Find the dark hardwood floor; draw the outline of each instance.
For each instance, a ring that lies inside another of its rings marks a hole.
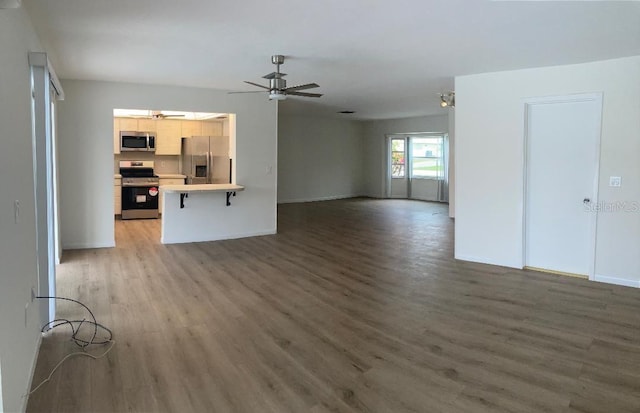
[[[116,221],[117,248],[66,252],[58,271],[58,294],[81,300],[94,311],[98,321],[113,329],[116,345],[104,359],[72,358],[64,363],[49,382],[30,397],[27,411],[104,412],[124,411],[221,412],[640,412],[640,291],[568,277],[455,261],[453,257],[453,224],[444,205],[416,201],[355,199],[279,206],[277,235],[207,243],[171,245],[159,244],[159,221]],[[38,384],[61,358],[76,349],[66,329],[44,337],[33,382]],[[76,305],[60,303],[59,316],[69,318],[86,317]],[[90,350],[95,355],[104,351],[103,347]]]

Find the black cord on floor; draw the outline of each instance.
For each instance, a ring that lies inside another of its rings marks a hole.
[[[85,308],[89,313],[93,321],[87,321],[86,319],[80,320],[57,319],[47,323],[42,327],[41,332],[49,331],[57,327],[64,325],[69,325],[72,331],[71,339],[80,347],[84,349],[88,346],[94,344],[96,345],[108,343],[112,341],[113,335],[112,331],[103,325],[98,323],[93,313],[86,305],[79,301],[70,298],[54,296],[37,296],[34,298],[43,299],[53,299],[74,302]],[[88,324],[93,326],[93,333],[90,340],[86,340],[78,337],[78,334],[83,324]],[[96,341],[98,331],[98,327],[109,333],[109,338],[103,341]],[[77,323],[77,327],[73,325]]]
[[[35,392],[51,379],[56,370],[68,359],[75,356],[85,356],[94,359],[99,359],[105,357],[111,350],[115,344],[112,331],[108,328],[98,323],[92,311],[85,305],[79,301],[64,297],[50,296],[36,296],[37,299],[51,299],[68,301],[76,303],[85,308],[89,313],[93,321],[81,320],[75,320],[57,319],[47,323],[42,327],[41,332],[50,331],[58,327],[66,325],[70,326],[72,333],[71,337],[75,344],[81,347],[82,351],[69,354],[57,363],[46,379],[45,379],[32,390],[22,397],[28,397]],[[86,348],[90,345],[98,345],[110,343],[112,344],[105,350],[103,354],[96,356],[86,352]],[[90,340],[80,339],[78,334],[83,324],[94,325],[93,334]],[[102,329],[110,334],[107,340],[101,341],[96,341],[96,337],[98,332],[98,328]]]

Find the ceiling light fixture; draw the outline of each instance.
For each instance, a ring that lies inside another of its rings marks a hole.
[[[455,107],[455,91],[451,91],[447,93],[440,93],[440,106],[444,108],[447,107]]]
[[[286,98],[286,94],[285,94],[280,91],[276,90],[272,90],[269,95],[269,99],[272,100],[285,100]]]

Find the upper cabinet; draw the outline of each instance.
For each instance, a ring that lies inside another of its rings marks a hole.
[[[130,118],[119,118],[120,124],[119,123],[120,131],[138,131],[138,119]]]
[[[114,154],[120,154],[120,141],[119,137],[120,127],[120,118],[114,118],[113,121],[113,130],[114,150]]]
[[[152,119],[137,119],[138,122],[136,131],[143,132],[156,132],[156,126],[159,121]]]
[[[180,120],[164,120],[156,122],[156,148],[155,155],[180,155],[181,151],[181,139],[182,135],[181,122]]]
[[[222,136],[223,134],[223,127],[222,122],[216,121],[218,122],[211,122],[203,121],[202,124],[202,136]]]
[[[156,155],[180,155],[181,151],[181,138],[195,136],[223,136],[223,123],[219,121],[201,121],[185,120],[163,119],[162,120],[150,119],[122,118],[114,117],[114,127],[113,131],[114,139],[114,154],[120,154],[120,131],[128,131],[151,132],[156,133]]]
[[[185,120],[181,122],[181,137],[203,136],[202,125],[202,121],[193,121]]]

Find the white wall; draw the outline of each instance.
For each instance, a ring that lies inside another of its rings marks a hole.
[[[64,80],[63,85],[67,99],[59,104],[60,191],[61,207],[62,242],[64,248],[78,248],[109,247],[114,245],[113,194],[113,146],[112,121],[114,108],[161,108],[167,110],[175,110],[232,113],[237,114],[236,165],[237,183],[247,188],[242,195],[245,203],[229,209],[228,213],[247,217],[260,209],[260,220],[249,219],[237,228],[238,234],[276,230],[276,174],[267,172],[269,167],[275,172],[277,164],[277,105],[261,95],[245,94],[229,95],[225,92],[207,89],[86,81]]]
[[[384,120],[369,121],[365,122],[364,131],[364,149],[365,157],[364,170],[365,174],[364,181],[364,193],[368,196],[381,198],[385,196],[386,168],[386,134],[397,134],[417,132],[448,132],[448,112],[444,110],[444,115]]]
[[[640,200],[640,56],[582,64],[456,77],[456,205],[455,252],[456,258],[521,268],[523,261],[523,152],[524,98],[594,92],[604,92],[599,188],[599,202],[626,201],[632,205]],[[596,279],[640,287],[640,209],[635,211],[601,212],[598,217],[596,259]],[[621,176],[623,184],[620,188],[608,187],[608,176]]]
[[[437,201],[439,196],[438,185],[439,180],[433,179],[412,179],[411,188],[411,198],[416,199],[430,201]]]
[[[33,167],[31,113],[29,51],[42,51],[28,16],[23,9],[0,10],[0,235],[0,362],[2,374],[0,411],[13,412],[23,410],[27,400],[21,398],[27,391],[39,341],[41,322],[36,305],[32,305],[26,310],[27,322],[25,327],[25,304],[31,302],[31,287],[37,287],[36,230]],[[14,219],[14,203],[17,199],[20,204],[20,215],[17,224]]]
[[[278,203],[311,201],[344,198],[363,195],[363,130],[361,122],[337,119],[286,115],[280,115],[278,127]]]
[[[451,108],[449,109],[448,124],[449,148],[449,216],[453,218],[455,217],[455,186],[456,182],[455,173],[455,163],[456,159],[455,144],[455,109]]]

